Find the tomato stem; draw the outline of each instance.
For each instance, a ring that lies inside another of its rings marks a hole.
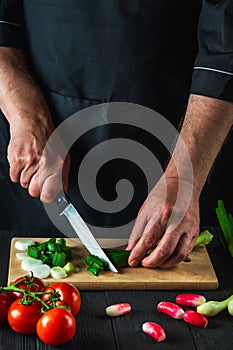
[[[17,283],[7,287],[0,287],[0,291],[12,291],[19,292],[23,294],[22,303],[25,305],[30,305],[34,299],[35,300],[36,300],[41,303],[41,304],[45,309],[46,311],[52,308],[54,308],[50,305],[49,305],[42,300],[38,295],[48,294],[49,293],[39,292],[33,292],[24,290],[16,287]],[[21,281],[20,281],[21,283],[23,282]]]
[[[29,278],[26,276],[21,280],[9,286],[4,287],[0,286],[0,292],[3,291],[7,291],[5,292],[11,291],[18,292],[22,294],[21,303],[25,305],[29,305],[35,300],[39,302],[42,306],[42,312],[45,312],[51,309],[59,307],[64,308],[70,310],[69,306],[67,305],[61,305],[57,306],[56,304],[60,299],[60,297],[58,293],[54,290],[54,292],[45,292],[41,291],[35,292],[30,291],[31,286],[36,285],[34,282],[33,275]],[[22,284],[23,283],[27,284],[29,290],[25,290],[17,287],[18,284]],[[50,297],[48,301],[48,302],[43,301],[41,298],[42,295],[49,295]]]

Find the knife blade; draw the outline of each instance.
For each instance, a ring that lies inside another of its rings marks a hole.
[[[76,209],[64,193],[60,192],[56,198],[56,202],[58,206],[60,211],[59,215],[65,215],[71,225],[81,241],[90,253],[97,256],[103,260],[107,263],[109,269],[113,272],[119,272],[107,256],[97,241],[84,221]]]

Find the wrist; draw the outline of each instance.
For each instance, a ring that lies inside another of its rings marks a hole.
[[[169,165],[168,166],[164,174],[165,178],[168,183],[173,182],[174,186],[176,186],[177,190],[181,184],[184,184],[186,189],[188,189],[192,192],[192,196],[194,200],[199,200],[205,181],[202,181],[194,176],[192,173],[191,177],[189,173],[188,175],[187,172],[177,172],[177,168],[172,165],[167,164]]]
[[[0,99],[5,98],[4,95],[6,95],[13,89],[14,89],[18,79],[16,79],[22,75],[26,75],[27,71],[23,53],[22,51],[17,49],[4,47],[0,47]]]

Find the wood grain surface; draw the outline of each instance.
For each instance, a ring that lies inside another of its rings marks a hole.
[[[62,281],[70,282],[77,286],[80,290],[163,290],[178,290],[185,289],[189,290],[193,289],[212,290],[218,288],[218,280],[209,257],[206,247],[202,246],[197,247],[190,255],[190,262],[183,262],[175,267],[167,269],[155,268],[157,269],[149,269],[141,267],[133,268],[128,267],[119,269],[119,273],[115,273],[108,271],[102,271],[97,278],[86,270],[87,267],[84,261],[84,257],[89,254],[85,247],[80,243],[79,239],[67,238],[67,243],[72,249],[74,259],[73,261],[74,265],[80,268],[79,272],[72,273]],[[9,259],[8,284],[10,284],[18,277],[23,275],[27,272],[21,269],[21,261],[16,258],[15,240],[24,238],[16,237],[11,240]],[[102,247],[118,247],[126,244],[126,240],[122,239],[97,239]],[[58,280],[49,277],[44,280],[46,286]],[[38,243],[48,240],[50,238],[32,238]]]

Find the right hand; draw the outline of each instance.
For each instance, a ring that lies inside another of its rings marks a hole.
[[[21,121],[18,126],[18,123],[10,128],[10,132],[11,136],[8,148],[8,159],[10,166],[9,172],[11,180],[16,183],[19,182],[23,188],[27,188],[30,195],[34,197],[39,197],[42,202],[47,203],[52,202],[55,198],[58,192],[62,190],[63,187],[67,193],[68,189],[69,157],[68,155],[63,162],[64,146],[58,135],[57,136],[56,145],[49,144],[46,148],[46,152],[44,148],[53,130],[52,126],[49,130],[45,128],[37,122],[31,123],[27,121]]]
[[[52,202],[55,198],[58,192],[64,188],[64,191],[68,192],[68,178],[70,163],[69,156],[62,141],[58,135],[56,135],[56,142],[47,146],[45,151],[45,147],[49,138],[55,129],[45,100],[37,86],[29,75],[24,61],[22,51],[8,48],[0,48],[0,71],[1,75],[0,88],[0,106],[3,113],[9,122],[10,126],[10,139],[7,156],[10,167],[9,174],[12,181],[16,183],[19,182],[23,188],[27,188],[30,195],[34,197],[39,197],[42,202],[47,203]]]

